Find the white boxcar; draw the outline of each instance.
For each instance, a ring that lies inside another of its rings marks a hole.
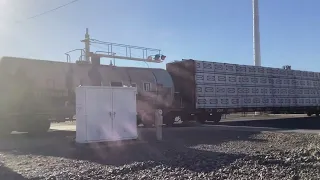
[[[196,91],[196,99],[199,99],[196,104],[196,108],[234,108],[249,107],[253,108],[260,107],[268,108],[279,107],[314,106],[318,106],[318,100],[317,100],[319,88],[319,77],[316,77],[314,72],[289,70],[273,68],[238,65],[223,63],[210,63],[202,61],[195,61],[196,65],[195,76],[197,77],[201,76],[204,79],[199,80],[195,77],[195,86],[200,91]],[[208,101],[200,101],[203,99],[209,99],[206,97],[210,95],[210,99],[220,100],[217,103],[213,104]],[[292,101],[292,98],[302,99],[299,104]],[[235,105],[235,101],[242,102]],[[236,69],[243,70],[237,73]]]
[[[192,110],[196,113],[202,110],[213,112],[254,111],[278,111],[305,112],[319,114],[319,110],[320,100],[319,96],[320,92],[320,74],[316,72],[312,72],[268,67],[261,67],[214,62],[191,60],[184,60],[167,64],[167,70],[170,74],[174,82],[175,90],[181,97],[176,100],[180,101],[180,105],[189,111]],[[180,72],[184,72],[183,78]]]

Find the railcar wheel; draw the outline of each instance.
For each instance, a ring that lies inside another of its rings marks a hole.
[[[18,131],[23,132],[27,132],[30,134],[40,134],[48,132],[49,128],[50,130],[50,125],[51,123],[48,118],[40,116],[29,116],[29,118],[21,120],[20,119]]]
[[[209,116],[210,119],[208,120],[214,122],[215,123],[219,123],[221,119],[222,114],[213,114]]]
[[[0,123],[0,136],[6,136],[10,134],[11,134],[11,133],[13,130],[12,124],[7,122],[3,122],[5,121],[1,122]]]
[[[205,124],[206,121],[208,116],[203,114],[197,114],[196,116],[195,114],[196,121],[201,124]]]
[[[141,115],[137,115],[137,125],[138,127],[141,123],[142,125],[142,120],[140,116]]]
[[[154,123],[154,114],[149,113],[145,113],[141,115],[141,121],[144,127],[149,128],[153,127]]]
[[[205,124],[206,122],[206,121],[215,123],[219,123],[221,119],[222,114],[218,113],[214,113],[212,114],[200,114],[196,115],[196,118],[197,122],[202,123],[200,124]]]
[[[172,127],[174,124],[176,115],[175,117],[175,114],[173,112],[169,112],[167,113],[163,116],[163,120],[164,124],[165,124],[169,127]]]
[[[149,128],[153,127],[153,123],[147,122],[143,122],[143,126],[147,128]]]
[[[28,131],[28,133],[33,134],[40,134],[48,132],[48,131],[50,128],[51,123],[50,122],[49,120],[41,118],[40,118],[36,120],[38,124],[38,127]]]

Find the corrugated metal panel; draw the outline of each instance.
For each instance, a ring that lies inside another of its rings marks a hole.
[[[249,66],[210,62],[196,61],[196,75],[195,73],[197,93],[196,94],[198,100],[196,106],[198,108],[224,108],[247,107],[274,107],[307,106],[316,106],[320,105],[318,98],[320,91],[320,78],[319,73],[295,70],[286,70],[277,68]]]

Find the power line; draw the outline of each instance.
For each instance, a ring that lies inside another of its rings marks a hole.
[[[81,1],[79,0],[74,0],[70,2],[59,6],[55,8],[49,10],[33,16],[27,18],[24,20],[28,20],[33,19],[46,14],[50,13],[59,9],[65,7],[78,1]]]

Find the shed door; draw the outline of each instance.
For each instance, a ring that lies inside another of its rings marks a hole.
[[[111,114],[112,110],[112,89],[98,88],[88,88],[86,92],[86,97],[87,119],[87,140],[90,141],[101,141],[110,139],[113,136],[112,131],[112,118]]]
[[[136,106],[136,93],[130,89],[122,88],[114,88],[113,91],[113,107],[114,117],[113,122],[114,132],[114,136],[115,140],[136,138],[137,137],[137,133]]]

